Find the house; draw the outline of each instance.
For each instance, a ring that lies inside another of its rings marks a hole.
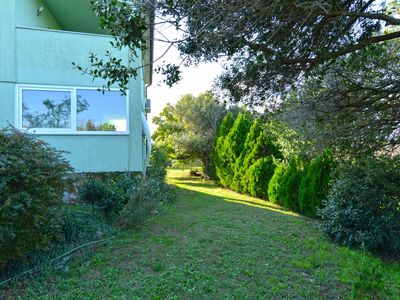
[[[77,172],[144,171],[148,162],[151,145],[150,136],[145,117],[146,89],[151,83],[152,73],[151,66],[152,47],[140,52],[135,62],[139,70],[139,77],[130,81],[126,97],[115,86],[103,94],[97,90],[102,87],[104,82],[90,77],[73,68],[72,63],[88,67],[89,52],[102,55],[108,50],[115,52],[109,43],[111,39],[98,24],[98,20],[90,8],[90,0],[1,0],[0,12],[0,128],[11,124],[17,128],[31,132],[58,149],[67,151],[66,156]],[[124,49],[115,54],[126,62],[132,53]]]

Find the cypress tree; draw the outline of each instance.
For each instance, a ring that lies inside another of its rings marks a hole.
[[[212,164],[215,171],[214,179],[218,180],[218,181],[222,179],[224,173],[224,169],[227,161],[224,145],[225,140],[231,129],[235,121],[235,120],[231,112],[228,112],[226,116],[223,119],[219,127],[218,132],[216,137],[215,137],[213,150],[211,156]]]
[[[282,205],[287,208],[294,211],[298,211],[299,207],[298,200],[298,193],[301,177],[303,164],[299,157],[295,156],[289,160],[289,164],[282,177],[281,185],[278,188],[278,198]]]
[[[238,192],[244,193],[248,191],[247,190],[245,179],[245,175],[246,171],[254,161],[250,158],[250,154],[253,152],[254,146],[257,141],[257,139],[260,134],[262,130],[259,119],[255,119],[252,123],[246,138],[243,149],[238,159],[236,160],[234,170],[234,176],[232,181],[231,188]]]
[[[281,204],[282,206],[282,203],[279,198],[278,193],[279,189],[280,189],[283,182],[283,177],[288,167],[287,163],[285,161],[281,161],[275,169],[274,173],[271,179],[268,184],[268,200],[273,203]]]
[[[275,162],[273,156],[267,156],[259,159],[252,164],[246,173],[247,183],[247,189],[250,194],[254,196],[266,199],[267,198],[268,184],[274,173],[275,167]]]
[[[244,192],[248,192],[254,196],[265,198],[267,198],[268,184],[273,175],[277,159],[282,159],[283,157],[276,143],[276,137],[269,131],[267,127],[259,125],[258,135],[254,142],[251,145],[251,150],[244,159],[242,173],[246,174],[242,179],[242,185],[244,188]]]
[[[300,212],[305,215],[311,217],[316,217],[317,211],[321,206],[322,202],[328,193],[328,188],[331,172],[334,166],[334,163],[331,152],[328,150],[323,153],[312,160],[309,165],[305,168],[303,176],[300,183],[298,198]]]
[[[240,113],[236,119],[225,139],[224,139],[221,151],[224,158],[224,164],[220,166],[220,172],[219,176],[222,184],[230,187],[233,180],[236,160],[239,158],[243,150],[245,141],[251,125],[251,122],[247,114]]]

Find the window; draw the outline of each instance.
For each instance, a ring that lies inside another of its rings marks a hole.
[[[17,119],[19,123],[19,128],[30,130],[35,133],[49,134],[53,133],[90,134],[119,134],[128,133],[128,107],[127,96],[121,95],[120,91],[115,90],[107,91],[103,93],[95,89],[79,88],[60,88],[32,86],[19,86],[18,91],[19,97],[19,114]]]
[[[22,90],[22,128],[71,128],[71,92],[65,91],[52,91],[30,90]]]
[[[96,90],[89,90],[79,89],[77,92],[77,130],[82,131],[108,131],[127,132],[127,121],[126,114],[127,110],[126,105],[126,100],[119,91],[109,91],[104,93],[104,95]]]

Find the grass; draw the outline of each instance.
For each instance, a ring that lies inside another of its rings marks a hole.
[[[140,231],[128,232],[109,243],[99,247],[95,255],[73,259],[68,272],[50,269],[39,278],[20,281],[1,294],[0,298],[13,297],[24,299],[133,299],[137,298],[156,299],[268,299],[296,298],[301,299],[337,298],[376,299],[398,299],[400,292],[400,265],[395,263],[388,264],[367,253],[331,244],[318,229],[316,221],[298,215],[266,202],[222,188],[198,178],[188,177],[183,171],[171,170],[168,176],[169,183],[176,188],[178,198],[176,202],[168,206],[166,211],[151,220]]]

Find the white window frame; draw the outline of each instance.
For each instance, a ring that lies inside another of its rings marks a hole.
[[[129,90],[126,91],[125,100],[126,98],[126,109],[127,131],[77,131],[77,114],[76,110],[77,106],[77,90],[98,90],[99,87],[68,86],[57,86],[25,84],[20,85],[16,85],[16,104],[15,127],[21,130],[24,130],[30,133],[41,135],[129,135],[130,122],[129,117]],[[71,93],[71,128],[32,128],[28,129],[22,127],[23,123],[22,119],[23,93],[24,90],[53,91],[62,91]],[[120,91],[116,88],[110,88],[110,91]]]

